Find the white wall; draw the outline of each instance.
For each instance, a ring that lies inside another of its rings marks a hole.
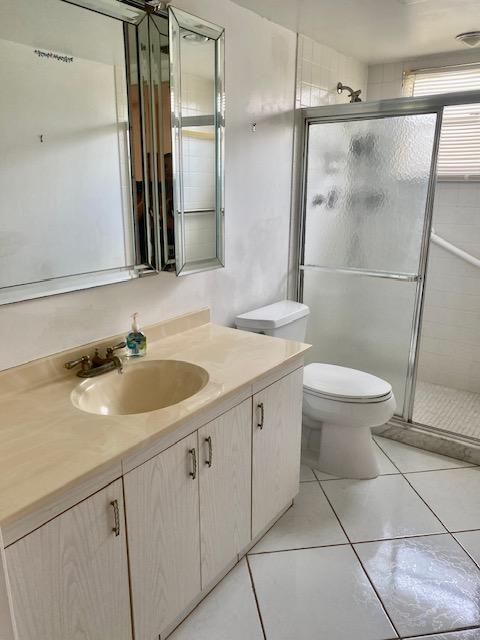
[[[295,77],[295,34],[260,17],[226,0],[181,0],[180,8],[226,27],[226,94],[227,98],[226,161],[226,269],[179,278],[165,273],[135,281],[0,307],[0,332],[3,337],[0,355],[1,369],[129,329],[129,315],[139,310],[142,323],[148,324],[206,305],[211,306],[214,322],[231,323],[235,315],[261,304],[277,300],[286,294]],[[250,122],[257,122],[256,133],[251,132]]]
[[[365,101],[367,93],[367,83],[368,69],[367,65],[332,48],[314,41],[306,36],[299,34],[298,48],[296,103],[298,107],[306,107],[321,106],[349,102],[348,93],[344,92],[339,95],[336,90],[338,82],[351,86],[354,90],[361,89],[362,93],[361,98]]]
[[[451,387],[480,393],[480,276],[478,269],[432,244],[428,270],[418,375],[420,380]],[[438,182],[436,191],[433,218],[433,226],[437,234],[475,256],[480,258],[480,183],[454,182]],[[401,97],[403,72],[409,70],[475,62],[480,62],[480,52],[474,50],[426,57],[402,62],[370,66],[368,80],[368,95],[371,100]]]
[[[480,273],[478,268],[467,263],[432,243],[429,258],[419,369],[419,378],[425,381],[474,392],[480,393]],[[433,225],[437,234],[480,259],[480,183],[439,182],[437,186],[433,218]]]

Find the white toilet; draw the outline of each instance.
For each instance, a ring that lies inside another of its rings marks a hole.
[[[372,427],[383,425],[393,416],[396,406],[391,384],[366,372],[330,364],[312,363],[305,367],[304,374],[302,462],[319,470],[339,477],[364,479],[376,477],[379,472],[371,432]],[[286,300],[251,311],[236,318],[236,328],[304,342],[309,309],[306,305]]]

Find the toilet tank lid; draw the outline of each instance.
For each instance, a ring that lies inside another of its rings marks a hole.
[[[236,325],[238,328],[253,329],[274,329],[293,322],[306,316],[309,314],[309,306],[300,303],[288,300],[284,300],[251,311],[236,317]]]

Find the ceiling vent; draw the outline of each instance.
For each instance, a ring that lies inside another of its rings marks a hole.
[[[476,31],[466,32],[457,35],[455,39],[467,45],[468,46],[473,47],[477,46],[480,42],[480,31]]]

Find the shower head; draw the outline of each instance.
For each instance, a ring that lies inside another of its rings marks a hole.
[[[337,85],[337,93],[340,94],[344,91],[348,91],[349,92],[350,102],[353,103],[357,102],[361,102],[361,98],[359,97],[361,93],[361,90],[354,90],[350,87],[346,85],[345,85],[341,82],[340,81]]]

